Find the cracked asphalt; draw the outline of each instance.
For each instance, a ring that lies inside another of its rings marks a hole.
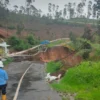
[[[18,99],[16,100],[31,100],[29,99],[34,100],[62,100],[60,96],[59,96],[57,92],[52,89],[51,88],[47,82],[46,83],[44,76],[45,78],[44,64],[36,63],[28,61],[24,61],[22,62],[13,62],[6,67],[6,69],[8,73],[9,79],[7,89],[7,94],[8,100],[13,100],[14,95],[19,81],[22,75],[25,71],[30,65],[31,64],[33,63],[33,65],[29,70],[25,76],[21,85],[21,87],[19,92]]]

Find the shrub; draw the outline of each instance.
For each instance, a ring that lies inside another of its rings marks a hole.
[[[13,49],[19,51],[24,50],[29,48],[30,46],[28,43],[23,40],[18,38],[19,37],[13,36],[9,38],[8,41],[10,45],[11,45]]]
[[[8,43],[13,47],[20,44],[20,39],[15,36],[11,36],[8,40]]]
[[[47,67],[46,71],[52,73],[56,72],[57,71],[62,67],[62,63],[60,62],[52,62],[54,61],[47,63]]]
[[[60,82],[59,84],[52,84],[53,87],[60,91],[64,91],[68,92],[77,93],[76,99],[74,100],[99,100],[100,96],[100,62],[94,62],[86,61],[88,62],[83,62],[79,65],[73,68],[69,69],[66,73],[66,74]]]
[[[5,64],[3,65],[8,65],[9,63],[13,61],[13,59],[11,58],[7,58],[6,61],[2,62]]]
[[[39,40],[33,35],[28,35],[28,37],[26,38],[29,44],[31,45],[35,45],[39,43]]]
[[[19,45],[14,46],[14,49],[18,51],[24,50],[29,48],[29,45],[26,43],[22,41],[21,41]]]

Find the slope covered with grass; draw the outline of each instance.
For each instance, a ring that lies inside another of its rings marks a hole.
[[[62,91],[68,93],[75,93],[77,94],[75,98],[75,100],[100,100],[100,62],[91,62],[87,61],[89,62],[83,62],[79,65],[75,67],[68,70],[68,72],[66,72],[66,74],[60,82],[59,84],[53,83],[52,86],[54,88],[57,90]]]

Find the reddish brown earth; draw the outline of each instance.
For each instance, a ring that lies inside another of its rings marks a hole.
[[[8,29],[2,28],[0,28],[0,37],[4,38],[8,38],[10,36],[15,32]]]
[[[77,36],[81,36],[84,32],[84,25],[83,27],[79,27],[66,25],[59,25],[55,24],[51,25],[47,25],[38,23],[30,25],[27,25],[27,27],[25,26],[28,30],[26,30],[22,31],[21,36],[24,37],[22,36],[27,36],[28,34],[33,33],[35,36],[40,38],[41,39],[46,39],[51,40],[64,37],[68,37],[70,32],[72,32]],[[1,35],[6,38],[10,36],[15,34],[16,32],[16,30],[12,30],[1,28],[0,29],[0,35]],[[95,30],[93,27],[92,29],[93,33]]]
[[[44,62],[57,61],[55,62],[60,61],[64,64],[62,65],[68,67],[66,68],[74,66],[78,64],[82,61],[82,57],[78,56],[77,57],[75,51],[70,50],[66,47],[60,46],[55,46],[57,47],[48,48],[45,52],[41,52],[37,53],[38,54],[33,57],[32,55],[33,55],[37,52],[32,51],[34,50],[26,52],[25,51],[24,55],[30,55],[32,56],[28,56],[24,57],[26,56],[20,56],[22,57],[19,56],[14,58],[17,59],[18,57],[18,61],[26,60],[35,61]]]
[[[39,57],[41,61],[45,62],[56,61],[61,61],[64,65],[65,66],[66,64],[67,67],[71,67],[76,65],[80,63],[82,60],[83,59],[79,56],[76,56],[74,51],[69,50],[67,47],[58,46],[56,47],[55,47],[47,49],[47,51],[46,52],[42,52],[38,54],[35,58],[37,57],[38,58]]]

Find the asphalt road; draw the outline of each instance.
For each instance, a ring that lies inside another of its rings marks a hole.
[[[8,100],[13,100],[14,95],[18,84],[18,82],[20,79],[20,78],[24,72],[29,66],[29,65],[33,63],[33,65],[29,70],[25,76],[20,89],[19,93],[18,98],[17,100],[31,100],[29,99],[34,100],[62,100],[60,96],[57,93],[57,92],[52,89],[51,88],[45,80],[44,77],[45,77],[44,66],[43,64],[35,63],[27,61],[22,61],[24,62],[14,62],[10,64],[6,67],[9,77],[8,85],[7,90],[7,94]]]

